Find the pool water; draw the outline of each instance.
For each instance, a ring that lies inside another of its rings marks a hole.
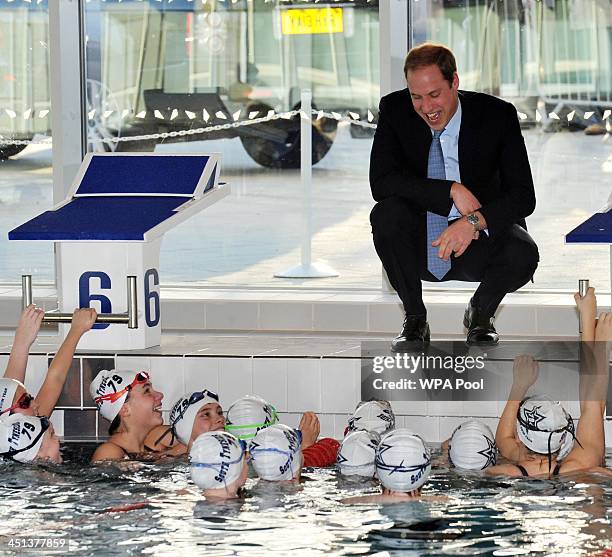
[[[63,449],[67,462],[61,466],[28,466],[7,462],[0,463],[0,555],[28,554],[47,555],[50,551],[15,549],[15,538],[61,538],[69,543],[57,553],[75,555],[269,555],[353,555],[378,553],[403,556],[484,555],[596,555],[612,546],[611,510],[612,477],[582,474],[551,480],[485,478],[477,474],[463,474],[447,469],[436,469],[424,489],[425,494],[449,496],[445,501],[415,501],[392,505],[342,505],[341,498],[378,491],[374,481],[350,481],[339,477],[334,469],[305,469],[301,485],[280,485],[248,479],[246,498],[222,503],[206,503],[190,480],[187,460],[137,464],[133,470],[122,471],[112,466],[91,467],[83,463],[94,447],[68,445]],[[607,465],[612,464],[612,452],[607,453]]]

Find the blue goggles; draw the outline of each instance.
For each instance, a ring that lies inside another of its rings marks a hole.
[[[207,397],[212,399],[218,403],[220,397],[215,393],[204,388],[202,391],[197,391],[192,393],[187,401],[187,404],[183,407],[164,433],[155,441],[155,445],[156,445],[169,434],[172,434],[170,445],[173,444],[176,437],[176,425],[184,416],[187,409]]]

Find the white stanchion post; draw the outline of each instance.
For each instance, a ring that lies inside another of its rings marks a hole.
[[[303,204],[304,226],[301,250],[301,263],[286,270],[275,274],[276,278],[319,278],[336,277],[340,274],[326,264],[319,262],[312,263],[312,95],[310,89],[303,89],[301,95],[300,139],[301,153],[301,183],[303,195]]]

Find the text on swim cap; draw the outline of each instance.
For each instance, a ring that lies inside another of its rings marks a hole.
[[[229,464],[226,462],[222,462],[220,465],[219,473],[215,476],[215,480],[220,483],[225,481],[226,476],[229,469]]]
[[[23,425],[23,427],[20,427],[20,423],[18,422],[12,424],[11,434],[8,442],[12,445],[18,445],[21,435],[26,435],[31,442],[32,436],[30,432],[34,433],[36,429],[34,425],[30,423],[26,422]]]
[[[107,387],[112,388],[114,392],[117,392],[117,387],[115,384],[119,385],[123,382],[123,378],[116,374],[111,375],[113,376],[105,376],[102,380],[98,389],[97,390],[97,394],[100,395],[105,394]]]
[[[1,394],[0,395],[0,408],[1,410],[4,406],[5,400],[7,396],[8,392],[8,388],[6,387],[5,386]]]
[[[170,417],[170,423],[172,424],[179,420],[183,418],[185,412],[189,406],[189,401],[187,398],[183,398],[174,406],[171,412]]]
[[[231,445],[229,440],[227,437],[220,435],[215,435],[215,437],[219,443],[221,448],[219,454],[220,458],[229,458],[231,455]]]

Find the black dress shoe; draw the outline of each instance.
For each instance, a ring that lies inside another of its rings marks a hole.
[[[421,316],[407,315],[405,318],[402,331],[392,342],[391,349],[394,352],[405,352],[423,348],[424,345],[430,343],[430,329],[425,317]]]
[[[494,316],[488,316],[474,306],[471,299],[464,313],[464,325],[468,330],[466,341],[467,345],[483,345],[487,346],[499,344],[499,337],[493,325]]]

